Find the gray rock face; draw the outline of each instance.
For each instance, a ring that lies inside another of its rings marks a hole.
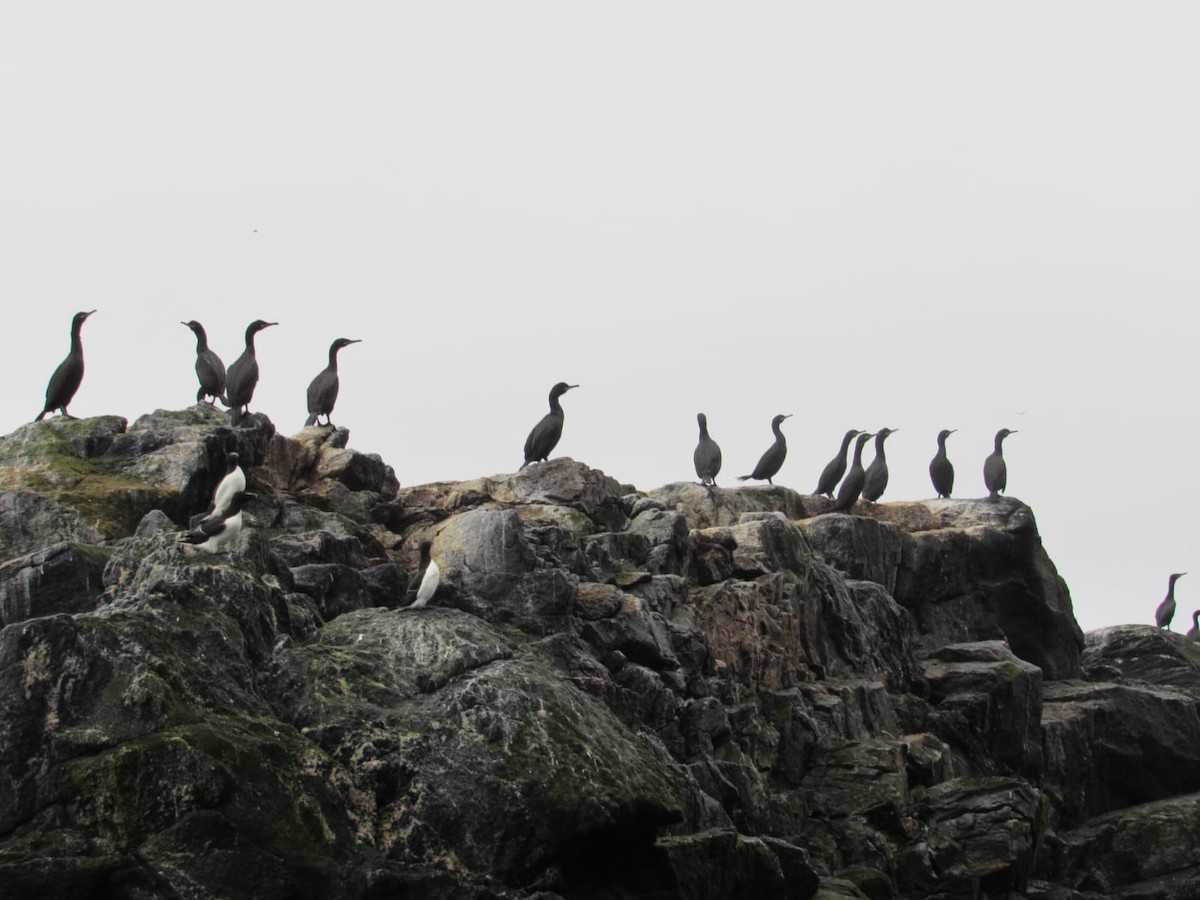
[[[1195,810],[1178,795],[1198,790],[1196,660],[1175,636],[1117,629],[1093,636],[1084,655],[1066,590],[1041,546],[1031,512],[1015,500],[859,505],[860,515],[828,515],[829,501],[770,486],[730,489],[671,484],[647,496],[571,459],[557,458],[510,475],[404,488],[380,458],[351,449],[345,429],[309,429],[285,438],[260,414],[231,430],[224,415],[200,407],[137,419],[53,420],[0,439],[0,892],[19,899],[52,896],[539,898],[873,897],[1186,896],[1196,872]],[[258,497],[232,550],[215,556],[181,550],[175,532],[206,504],[228,448],[241,454]],[[397,609],[423,540],[431,540],[442,583],[427,609]],[[1173,849],[1146,846],[1148,832],[1171,840]]]

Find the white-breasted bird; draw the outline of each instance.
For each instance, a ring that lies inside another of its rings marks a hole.
[[[410,580],[405,598],[405,607],[413,609],[424,608],[436,591],[440,580],[440,571],[436,562],[431,559],[432,541],[425,540],[420,543],[420,557],[419,568]]]
[[[180,543],[193,545],[199,550],[210,553],[219,553],[236,538],[243,525],[242,509],[249,501],[256,498],[255,494],[243,490],[234,494],[225,513],[218,517],[206,519],[194,530],[180,535]]]
[[[226,473],[216,488],[211,502],[203,517],[204,522],[223,517],[228,510],[233,497],[246,489],[246,476],[244,471],[240,466],[238,453],[231,451],[226,454],[227,468]]]

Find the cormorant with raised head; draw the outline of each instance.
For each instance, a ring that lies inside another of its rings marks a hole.
[[[404,602],[405,607],[412,609],[424,608],[436,591],[440,581],[440,570],[436,562],[431,559],[432,541],[424,540],[419,544],[420,558],[418,570],[410,579]]]
[[[955,433],[956,429],[942,429],[937,436],[937,452],[929,464],[929,472],[932,484],[939,498],[949,498],[952,492],[954,480],[954,468],[948,458],[945,444],[949,435]]]
[[[772,478],[778,473],[786,457],[787,450],[786,440],[780,428],[782,422],[793,414],[779,414],[773,418],[771,427],[776,439],[772,445],[764,452],[752,473],[746,476],[739,476],[737,480],[742,481],[753,479],[760,480],[767,480],[769,484],[773,484]]]
[[[834,496],[833,491],[847,470],[849,445],[856,435],[862,434],[860,430],[851,429],[844,434],[838,454],[824,467],[814,494],[827,496],[831,500]]]
[[[721,469],[722,461],[721,449],[708,433],[707,418],[704,413],[698,413],[697,418],[699,429],[699,441],[694,453],[694,462],[695,470],[701,484],[715,486],[715,478]]]
[[[862,465],[862,455],[865,444],[875,434],[863,432],[858,435],[855,445],[852,463],[837,493],[837,499],[831,510],[844,512],[852,508],[862,492],[865,475],[865,471]]]
[[[327,367],[314,378],[308,387],[307,394],[307,406],[309,414],[304,427],[315,425],[320,415],[324,415],[327,419],[326,426],[333,427],[330,416],[339,392],[339,382],[337,366],[337,355],[339,350],[353,343],[361,342],[361,339],[353,339],[339,338],[330,345]]]
[[[1165,628],[1169,630],[1170,623],[1176,611],[1177,604],[1174,595],[1176,581],[1187,573],[1182,571],[1181,573],[1170,574],[1168,591],[1166,596],[1156,609],[1156,624],[1159,629]]]
[[[183,534],[180,538],[181,543],[193,545],[199,550],[210,553],[218,553],[235,539],[243,526],[242,513],[244,506],[251,500],[256,498],[255,494],[243,491],[234,494],[224,515],[202,521],[197,529]]]
[[[65,418],[73,418],[66,409],[80,386],[84,372],[84,360],[81,339],[81,329],[85,320],[97,310],[76,312],[72,320],[70,339],[70,349],[68,355],[58,366],[51,377],[47,387],[44,408],[34,421],[41,421],[46,414],[56,410],[60,411]]]
[[[862,496],[870,502],[876,502],[885,491],[889,477],[884,447],[884,443],[888,436],[898,430],[885,427],[876,433],[875,444],[875,458],[865,472]]]
[[[192,330],[197,339],[195,369],[199,382],[199,387],[196,397],[196,404],[200,403],[207,397],[211,397],[210,405],[215,406],[215,402],[224,395],[226,383],[226,371],[223,363],[214,351],[208,347],[205,329],[197,320],[180,323]]]
[[[260,320],[253,321],[247,328],[245,334],[245,348],[243,352],[228,369],[226,380],[226,393],[223,402],[230,408],[231,424],[236,427],[248,412],[248,405],[252,397],[259,378],[259,371],[255,353],[254,337],[260,331],[279,323]]]
[[[212,500],[203,517],[203,521],[224,517],[230,507],[233,496],[246,489],[246,476],[239,463],[239,453],[231,451],[226,454],[226,473],[216,487]]]
[[[1017,431],[1004,428],[996,433],[994,441],[994,451],[986,458],[984,466],[984,481],[989,493],[989,499],[997,499],[1000,492],[1006,490],[1006,464],[1002,454],[1002,444],[1005,438]]]
[[[521,469],[533,462],[546,460],[560,439],[564,421],[564,412],[558,399],[568,391],[580,386],[559,382],[551,390],[549,396],[550,411],[531,429],[524,446],[524,460]]]

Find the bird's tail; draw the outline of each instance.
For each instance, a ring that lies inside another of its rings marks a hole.
[[[518,471],[522,470],[532,462],[532,460],[527,460],[520,466]]]
[[[231,426],[237,426],[240,422],[243,416],[242,410],[240,406],[234,406],[229,409]]]
[[[737,480],[741,481],[745,481],[750,479],[754,476],[750,475],[746,475],[748,476],[739,476],[738,475]]]
[[[44,410],[36,417],[37,418],[33,421],[38,422],[42,421],[47,412],[48,411]]]
[[[317,420],[318,416],[317,414],[310,414],[306,419],[304,427],[309,427],[315,425]]]

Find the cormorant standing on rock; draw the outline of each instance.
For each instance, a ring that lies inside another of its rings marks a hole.
[[[246,477],[244,471],[239,465],[239,453],[231,451],[226,454],[226,473],[215,489],[212,501],[202,521],[207,521],[224,517],[231,506],[232,498],[246,489]]]
[[[852,463],[838,491],[837,499],[831,510],[845,512],[851,509],[861,494],[865,478],[865,473],[862,463],[862,455],[865,444],[875,434],[863,432],[859,434],[856,440]]]
[[[1002,453],[1002,442],[1009,435],[1018,432],[1004,428],[996,433],[994,441],[994,451],[986,458],[984,466],[984,481],[989,493],[989,499],[997,499],[1000,492],[1006,490],[1006,465]]]
[[[226,380],[226,393],[223,403],[230,408],[231,424],[236,427],[248,412],[247,406],[252,398],[259,376],[258,366],[255,354],[254,337],[260,331],[279,323],[256,320],[247,327],[245,334],[245,348],[243,352],[228,369]]]
[[[244,505],[257,496],[252,493],[241,491],[233,495],[225,515],[204,520],[197,529],[180,536],[180,543],[195,545],[197,549],[210,553],[218,553],[235,539],[242,527],[242,512]]]
[[[709,436],[706,417],[705,413],[698,413],[697,418],[699,429],[699,441],[694,453],[694,462],[695,470],[701,484],[715,486],[715,478],[721,469],[722,461],[721,451],[717,443]]]
[[[404,604],[407,608],[415,609],[424,608],[434,594],[440,582],[440,571],[436,562],[431,559],[432,541],[425,540],[420,543],[420,560],[418,570],[410,580],[406,594]]]
[[[73,418],[66,409],[80,386],[84,372],[84,360],[81,339],[81,328],[86,319],[97,310],[85,312],[80,311],[72,318],[70,348],[67,357],[59,364],[48,383],[44,408],[34,421],[41,421],[46,414],[56,410],[60,411],[65,418]]]
[[[1169,630],[1170,623],[1176,611],[1176,602],[1174,596],[1175,585],[1177,580],[1187,572],[1170,574],[1168,591],[1166,596],[1156,609],[1156,623],[1158,628],[1165,628]]]
[[[889,477],[884,447],[884,443],[888,436],[898,430],[885,427],[876,433],[875,446],[875,458],[865,472],[862,496],[870,502],[876,502],[885,491]]]
[[[1193,611],[1193,627],[1186,633],[1186,638],[1194,642],[1200,642],[1200,610]]]
[[[767,480],[769,484],[773,484],[772,478],[778,473],[786,457],[787,451],[786,440],[780,428],[782,422],[793,414],[779,414],[773,418],[771,427],[776,439],[772,445],[764,452],[752,473],[746,476],[739,476],[738,481],[744,481],[752,479],[759,480]]]
[[[199,382],[199,387],[196,397],[196,404],[200,403],[207,397],[211,397],[210,405],[215,406],[216,400],[224,395],[226,383],[226,371],[223,363],[214,351],[208,347],[205,329],[197,320],[180,323],[192,330],[197,339],[195,369]]]
[[[330,416],[339,392],[339,381],[337,367],[337,354],[340,349],[354,343],[361,342],[360,339],[339,338],[330,345],[328,364],[311,382],[307,391],[307,406],[309,414],[304,427],[315,425],[320,415],[325,415],[327,427],[333,427]]]
[[[948,458],[945,444],[948,436],[956,431],[955,429],[942,429],[937,436],[937,452],[929,464],[929,472],[932,484],[939,498],[949,498],[952,492],[954,480],[954,468]]]
[[[833,499],[833,492],[838,483],[847,470],[847,459],[849,446],[854,437],[862,432],[858,430],[852,429],[845,433],[838,454],[823,468],[814,495],[826,495],[829,499]]]
[[[546,460],[560,439],[564,421],[564,412],[558,400],[564,393],[579,386],[560,382],[551,389],[549,396],[550,412],[541,419],[530,432],[524,446],[524,462],[521,469],[533,462]]]

